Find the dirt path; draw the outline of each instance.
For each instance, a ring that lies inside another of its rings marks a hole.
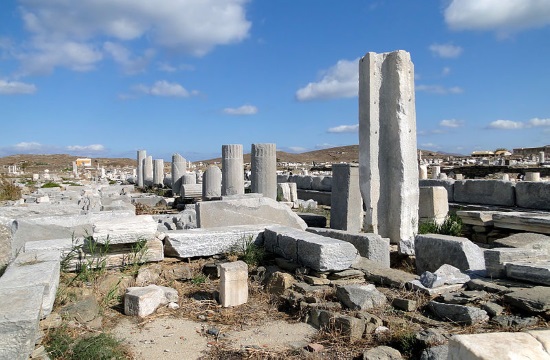
[[[129,319],[123,319],[113,330],[113,335],[127,343],[137,359],[197,359],[208,351],[210,339],[202,335],[204,323],[187,320],[161,317],[153,319],[142,327]],[[305,323],[289,323],[279,320],[277,321],[270,321],[260,326],[254,327],[241,331],[230,331],[226,333],[221,333],[221,339],[235,349],[248,346],[255,346],[263,349],[275,351],[307,344],[309,338],[316,333],[316,329]]]

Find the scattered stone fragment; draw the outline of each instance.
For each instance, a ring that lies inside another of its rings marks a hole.
[[[145,287],[131,287],[127,289],[124,298],[124,313],[127,315],[143,317],[147,316],[153,313],[159,306],[167,304],[170,302],[177,302],[177,291],[174,289],[154,285],[150,285]]]
[[[485,292],[481,291],[459,291],[461,292],[446,293],[441,295],[440,298],[442,302],[450,304],[465,304],[474,302],[481,299],[484,299],[489,295]]]
[[[449,334],[445,333],[442,329],[438,328],[429,328],[418,332],[415,336],[416,340],[420,343],[425,347],[428,347],[441,344],[446,342],[449,337]]]
[[[366,325],[365,320],[345,315],[337,315],[334,319],[334,328],[342,333],[340,334],[347,338],[351,341],[356,341],[361,339],[365,331],[365,327]]]
[[[448,354],[449,348],[447,344],[443,344],[445,345],[440,345],[428,348],[423,350],[420,357],[420,360],[447,360],[448,358]]]
[[[348,308],[354,310],[366,310],[381,306],[386,304],[387,300],[386,296],[376,289],[376,288],[372,283],[367,285],[351,285],[337,286],[336,294],[339,300]]]
[[[366,280],[373,282],[378,285],[399,288],[405,288],[407,282],[418,278],[418,276],[401,270],[382,267],[376,262],[363,257],[358,257],[358,259],[353,263],[352,268],[358,269],[364,272]]]
[[[162,272],[162,276],[165,280],[169,281],[176,280],[189,280],[193,278],[192,270],[191,269],[188,265],[184,264],[178,264],[177,266],[173,267]]]
[[[538,319],[535,317],[524,317],[513,315],[500,315],[493,317],[491,321],[503,327],[507,327],[522,328],[536,325],[538,323]]]
[[[314,276],[307,275],[303,275],[302,277],[304,281],[308,284],[313,285],[327,285],[331,283],[331,281],[325,278],[322,278]]]
[[[267,291],[272,294],[279,295],[283,294],[286,290],[291,288],[296,281],[292,275],[287,273],[279,272],[275,272],[270,277],[266,286]]]
[[[403,359],[402,355],[398,350],[391,347],[385,346],[379,346],[368,350],[363,353],[363,360],[399,360]]]
[[[452,265],[444,264],[438,269],[433,273],[427,271],[421,274],[420,279],[421,284],[428,288],[433,288],[445,285],[460,284],[464,284],[470,280],[470,276],[461,272],[461,271]]]
[[[331,287],[323,285],[319,286],[313,286],[302,282],[298,282],[294,284],[293,284],[292,288],[298,292],[305,295],[321,295],[323,294],[331,291]]]
[[[453,304],[445,304],[433,301],[430,301],[429,306],[430,310],[439,317],[443,319],[461,324],[470,325],[488,321],[489,317],[485,311],[475,307]]]
[[[160,264],[153,264],[155,265],[140,268],[136,277],[136,286],[144,286],[156,283],[160,279],[160,275],[162,268]]]
[[[392,301],[392,306],[400,310],[408,312],[416,310],[417,306],[417,305],[416,301],[408,299],[396,298],[395,297]]]
[[[457,291],[463,288],[463,284],[444,285],[434,288],[428,288],[423,285],[419,280],[413,280],[407,283],[407,287],[413,290],[420,291],[420,292],[431,296],[438,295],[450,292]]]
[[[491,293],[505,293],[513,291],[505,286],[500,285],[493,282],[480,279],[472,279],[466,283],[467,288],[471,290],[482,290]]]
[[[481,308],[486,311],[491,318],[502,314],[505,308],[493,302],[488,302],[481,305]]]
[[[550,236],[542,234],[534,233],[517,233],[504,238],[495,240],[492,244],[496,247],[525,248],[527,248],[544,251],[547,255],[550,255]]]
[[[373,333],[376,329],[377,328],[383,325],[383,322],[381,318],[373,314],[371,314],[366,312],[362,312],[357,315],[358,318],[365,320],[366,325],[365,330],[365,334],[369,334]]]
[[[487,277],[498,278],[506,277],[506,271],[505,267],[507,263],[522,261],[537,261],[542,260],[548,256],[546,253],[538,250],[522,248],[495,248],[491,249],[487,249],[484,253],[487,272]]]
[[[322,344],[314,343],[310,343],[306,346],[306,350],[310,352],[320,352],[324,350],[324,346]]]
[[[60,309],[60,315],[66,319],[75,320],[80,323],[84,323],[89,322],[95,319],[99,314],[101,309],[94,295],[89,295],[76,302],[72,304],[67,305]]]
[[[346,279],[357,278],[364,279],[364,274],[362,271],[355,269],[348,269],[342,271],[331,273],[328,277],[328,279],[333,280]]]

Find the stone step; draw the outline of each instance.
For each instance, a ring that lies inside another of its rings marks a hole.
[[[492,215],[495,228],[504,228],[544,234],[550,234],[550,214],[522,212],[499,212]]]

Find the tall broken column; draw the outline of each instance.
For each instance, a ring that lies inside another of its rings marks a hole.
[[[144,186],[144,176],[143,169],[144,161],[147,155],[146,154],[146,150],[138,150],[137,153],[137,180],[136,182],[139,188]]]
[[[251,149],[251,189],[253,193],[259,193],[266,197],[276,200],[277,196],[277,176],[276,169],[277,165],[276,154],[276,144],[268,143],[262,144],[252,144]]]
[[[186,172],[186,168],[187,162],[185,158],[179,154],[175,152],[172,156],[171,175],[172,173],[172,188],[173,196],[176,196],[180,194],[181,187],[182,183],[182,177]]]
[[[352,232],[360,232],[362,225],[362,201],[359,184],[359,168],[353,164],[332,164],[332,186],[331,199],[330,222],[330,228],[335,229],[344,230]]]
[[[222,196],[244,194],[244,178],[243,155],[243,148],[241,144],[231,144],[227,145],[222,145]]]
[[[153,162],[153,186],[158,186],[162,187],[163,186],[164,174],[164,160],[162,159],[155,159]]]
[[[360,185],[362,197],[366,207],[366,214],[364,220],[364,231],[373,232],[390,239],[391,243],[397,243],[401,253],[414,254],[414,235],[417,230],[418,220],[419,181],[418,177],[414,80],[414,68],[408,52],[400,50],[389,53],[368,53],[359,61],[359,139]]]
[[[152,156],[148,156],[144,159],[143,168],[143,177],[144,185],[150,186],[153,182],[153,160]]]

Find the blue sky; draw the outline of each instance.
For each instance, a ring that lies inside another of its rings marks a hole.
[[[193,161],[220,155],[222,144],[242,143],[247,153],[251,143],[274,142],[280,150],[298,152],[358,143],[358,59],[368,52],[385,52],[401,49],[410,52],[415,68],[418,148],[466,154],[474,150],[550,145],[550,0],[343,0],[153,0],[47,0],[3,0],[0,4],[0,156],[21,153],[64,153],[95,157],[135,157],[137,149],[146,149],[152,157],[169,159],[175,151]]]

